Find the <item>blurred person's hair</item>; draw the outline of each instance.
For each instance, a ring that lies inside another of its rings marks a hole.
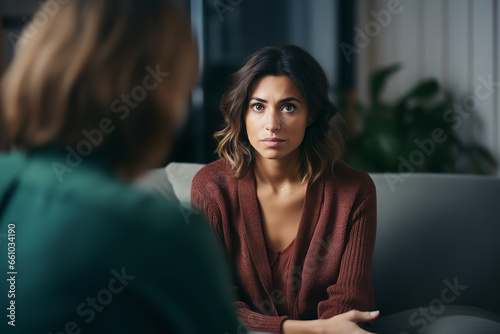
[[[246,174],[255,156],[255,152],[248,139],[245,126],[245,115],[248,109],[250,95],[254,84],[258,79],[268,75],[277,76],[284,75],[291,78],[300,91],[307,104],[308,124],[303,141],[300,146],[300,159],[299,178],[303,181],[315,181],[326,171],[333,171],[334,164],[341,157],[344,146],[344,138],[343,131],[344,123],[335,106],[328,96],[328,80],[322,68],[312,56],[302,49],[296,46],[285,46],[281,47],[265,47],[252,54],[239,70],[231,75],[228,88],[222,98],[220,108],[225,119],[225,128],[215,133],[214,137],[218,143],[217,152],[220,158],[229,162],[237,178],[241,177]]]
[[[102,120],[109,120],[115,127],[113,131],[103,136],[102,142],[94,148],[92,153],[106,158],[111,165],[128,173],[133,173],[163,162],[170,150],[174,132],[180,120],[180,109],[195,81],[198,70],[197,56],[189,24],[182,10],[170,0],[72,0],[60,5],[55,15],[42,26],[31,23],[25,30],[31,33],[21,35],[22,44],[18,46],[17,54],[1,83],[3,116],[8,129],[8,138],[15,149],[33,149],[45,146],[74,147],[85,138],[81,131],[100,129]],[[134,88],[142,85],[149,74],[149,90],[142,101],[129,105],[127,110],[122,94],[131,94]],[[168,74],[155,81],[149,73],[159,71]],[[159,84],[153,90],[154,83]]]

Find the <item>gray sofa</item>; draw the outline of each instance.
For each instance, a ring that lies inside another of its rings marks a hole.
[[[382,315],[396,314],[399,321],[420,333],[424,332],[434,320],[448,314],[464,314],[485,316],[490,319],[498,321],[500,313],[500,178],[464,175],[426,174],[370,174],[375,183],[377,191],[377,237],[373,262],[372,281],[375,291],[377,306]],[[173,200],[186,207],[190,207],[190,188],[193,177],[203,164],[171,163],[167,167],[152,171],[137,181],[139,186]]]

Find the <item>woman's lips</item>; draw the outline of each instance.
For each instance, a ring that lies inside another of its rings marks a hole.
[[[266,138],[260,141],[266,146],[271,147],[276,147],[278,146],[285,141],[286,140],[284,140],[277,138]]]

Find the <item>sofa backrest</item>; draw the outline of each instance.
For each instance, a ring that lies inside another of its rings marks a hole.
[[[500,241],[500,178],[465,175],[423,174],[400,175],[396,174],[370,174],[375,183],[377,191],[377,238],[373,261],[372,280],[376,295],[377,305],[386,315],[414,307],[432,307],[436,310],[449,304],[481,307],[500,314]],[[166,168],[153,171],[138,182],[139,186],[149,189],[186,207],[190,207],[190,190],[193,177],[203,164],[171,163]]]
[[[393,184],[394,179],[401,177],[396,174],[370,174],[377,188],[377,238],[373,262],[372,279],[379,307],[388,314],[405,309],[422,306],[439,310],[441,305],[454,304],[481,307],[500,314],[500,286],[500,182],[499,178],[464,175],[420,174],[406,175],[401,183]]]

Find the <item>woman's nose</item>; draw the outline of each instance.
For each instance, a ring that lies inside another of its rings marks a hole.
[[[266,124],[265,128],[267,131],[274,132],[281,130],[281,121],[274,111],[269,111],[266,120]]]

